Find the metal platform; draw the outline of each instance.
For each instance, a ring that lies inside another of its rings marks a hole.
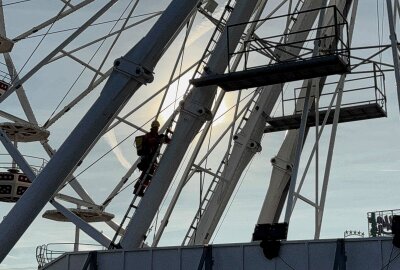
[[[94,222],[106,222],[111,220],[115,217],[114,216],[113,214],[102,211],[91,209],[82,209],[70,208],[69,210],[76,215],[85,221],[89,223]],[[65,217],[62,213],[57,210],[48,210],[41,216],[44,218],[56,221],[67,222],[69,222],[69,219]]]
[[[388,116],[385,111],[380,105],[376,103],[367,104],[345,107],[340,109],[339,123],[356,121],[377,118]],[[287,116],[277,117],[268,119],[267,122],[269,125],[264,129],[264,133],[268,133],[293,129],[297,129],[300,127],[301,119],[301,113]],[[315,126],[316,121],[315,112],[310,112],[308,116],[307,123],[307,127]],[[319,126],[323,123],[327,110],[323,110],[325,111],[320,111],[319,120]],[[335,110],[332,109],[328,117],[326,124],[332,124]]]
[[[199,87],[211,85],[217,85],[226,91],[230,91],[249,88],[276,84],[325,76],[336,74],[342,74],[350,71],[347,63],[338,55],[326,55],[302,60],[292,61],[265,66],[258,67],[241,71],[222,74],[211,75],[192,80],[190,81],[194,86]]]

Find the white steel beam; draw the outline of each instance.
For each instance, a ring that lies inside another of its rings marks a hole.
[[[292,172],[291,175],[288,193],[288,197],[286,207],[285,222],[289,223],[293,208],[293,197],[296,185],[297,180],[297,176],[300,163],[300,159],[303,146],[306,135],[306,127],[310,105],[310,96],[312,92],[311,88],[314,84],[313,80],[307,80],[306,83],[307,83],[303,105],[302,112],[301,121],[297,138],[296,149]],[[318,28],[316,35],[316,38],[319,39],[321,35],[321,29],[323,25],[324,21],[325,14],[325,10],[321,10],[319,15]],[[313,56],[314,57],[317,55],[320,48],[317,39],[314,43]],[[323,9],[327,4],[327,0],[324,0],[320,2]],[[313,91],[314,96],[319,95],[314,93],[320,90],[318,88]],[[315,83],[315,86],[319,85],[319,83]],[[326,49],[325,47],[321,49]]]
[[[95,204],[95,203],[86,191],[72,174],[74,172],[70,172],[72,173],[66,178],[68,182],[74,190],[84,201],[89,202],[93,204]],[[54,157],[55,151],[50,145],[49,145],[47,141],[46,141],[41,142],[41,143],[44,149],[50,158]],[[57,191],[57,192],[63,188],[61,185]]]
[[[70,2],[72,1],[70,0],[59,0],[61,1],[65,4],[72,8],[74,8],[74,4],[73,6]]]
[[[62,111],[58,113],[52,118],[47,121],[44,126],[48,127],[52,124],[68,111],[87,95],[90,92],[95,88],[109,76],[111,72],[110,68],[104,75],[101,70],[111,51],[124,29],[130,17],[137,6],[139,0],[137,0],[128,15],[120,29],[117,33],[117,35],[113,41],[112,45],[109,48],[101,63],[97,69],[91,66],[87,63],[81,60],[77,57],[73,56],[71,52],[67,52],[61,49],[61,53],[68,56],[85,67],[95,72],[95,77],[94,75],[86,90],[84,91],[76,98],[66,106],[64,108]],[[102,76],[96,80],[97,76],[98,75]]]
[[[271,176],[271,180],[269,188],[258,220],[258,224],[267,223],[278,222],[280,214],[286,194],[285,190],[291,175],[291,167],[294,157],[294,149],[298,130],[288,131],[284,142],[275,160],[281,159],[286,161],[287,169],[278,169],[276,163],[272,162],[274,167]],[[349,30],[349,41],[351,41],[354,27],[355,18],[358,0],[355,0],[353,4],[351,20]],[[339,9],[343,9],[346,4],[344,0],[339,4]],[[318,134],[316,145],[323,130],[324,124]],[[340,80],[344,80],[345,76],[344,74]],[[315,144],[313,152],[317,149]],[[315,211],[319,212],[319,206]],[[333,98],[330,105],[332,105],[334,98]],[[316,85],[321,85],[321,83],[316,83]],[[324,123],[327,121],[325,116]],[[301,185],[298,190],[298,192],[300,191]],[[342,87],[339,83],[338,87]]]
[[[62,205],[53,199],[51,199],[50,202],[56,209],[70,221],[83,231],[90,237],[97,242],[107,248],[111,246],[111,240],[105,236],[100,232],[92,226],[76,215],[70,211]]]
[[[206,160],[209,155],[219,143],[229,130],[233,128],[235,123],[240,116],[244,113],[246,109],[252,101],[250,100],[246,106],[237,114],[235,118],[216,141],[213,146],[211,146],[209,150],[203,157],[196,166],[194,163],[196,158],[197,158],[199,150],[202,145],[203,138],[199,138],[198,143],[195,148],[191,157],[178,185],[165,213],[156,234],[152,244],[153,247],[157,246],[166,227],[168,223],[173,210],[184,187],[188,181],[192,178],[196,171],[191,168],[193,167],[200,166]],[[208,132],[204,132],[201,136],[206,136]],[[206,125],[211,125],[212,123],[210,122]],[[207,129],[207,127],[204,128]]]
[[[125,124],[134,128],[137,130],[144,132],[142,133],[147,133],[148,131],[139,126],[136,125],[120,117],[116,117],[116,119],[123,123],[125,123]]]
[[[300,183],[297,189],[297,194],[299,194],[301,189],[314,153],[316,153],[316,175],[318,172],[318,156],[317,152],[319,140],[321,136],[327,120],[327,118],[331,110],[334,101],[339,92],[341,96],[341,90],[344,86],[345,79],[346,75],[344,73],[341,77],[338,83],[330,104],[328,108],[328,111],[323,121],[320,132],[316,128],[316,141],[312,150]],[[322,222],[322,218],[324,210],[325,198],[327,193],[327,189],[329,178],[329,174],[324,178],[323,187],[323,191],[319,199],[319,195],[318,176],[316,176],[316,181],[315,192],[316,196],[315,201],[315,231],[314,238],[317,239],[320,237],[320,233]],[[355,20],[357,12],[358,4],[358,0],[354,0],[353,5],[350,23],[349,30],[349,40],[351,43],[353,33]],[[330,161],[325,168],[330,170]],[[328,156],[328,160],[333,158]],[[315,121],[318,123],[318,120]],[[333,153],[328,152],[329,154]]]
[[[89,208],[97,209],[97,210],[101,207],[97,205],[86,201],[81,199],[78,199],[68,195],[58,193],[53,197],[67,202],[75,204],[79,206],[83,206]]]
[[[227,185],[218,185],[211,199],[208,207],[204,212],[196,230],[195,238],[191,239],[190,244],[205,244],[209,242],[213,233],[234,190],[242,173],[253,157],[260,149],[259,147],[268,114],[269,116],[281,92],[282,87],[281,84],[264,87],[261,93],[260,97],[255,106],[260,109],[252,111],[240,133],[236,135],[237,139],[235,140],[228,164],[221,175],[231,182]],[[302,13],[297,19],[293,26],[293,33],[300,29],[305,30],[310,29],[317,15],[316,13],[306,14]],[[309,32],[305,31],[298,34],[290,36],[288,42],[299,41],[304,40]],[[307,10],[317,8],[321,4],[316,1],[305,1],[302,10]],[[290,52],[290,55],[297,55],[300,50],[292,47],[285,50]],[[281,59],[283,60],[289,55],[282,55]],[[276,52],[278,55],[282,52]]]
[[[294,160],[291,174],[288,193],[288,197],[285,216],[284,221],[289,223],[290,218],[292,213],[293,205],[293,197],[296,184],[297,177],[301,154],[304,142],[306,135],[306,125],[308,117],[309,107],[310,103],[311,87],[313,80],[307,80],[306,92],[303,106],[302,110],[301,123],[296,137],[296,147]]]
[[[0,0],[0,53],[7,53],[11,51],[15,43],[6,37],[5,23],[3,9],[3,4],[2,0]]]
[[[343,88],[344,84],[345,76],[341,76],[341,79],[338,84],[338,91],[334,117],[332,125],[331,134],[329,143],[329,147],[327,153],[328,153],[326,161],[324,176],[321,193],[321,195],[318,212],[317,222],[317,226],[315,229],[315,234],[314,238],[319,240],[320,234],[325,203],[329,180],[331,165],[332,161],[337,129],[340,112],[340,108],[343,94]]]
[[[394,18],[395,20],[393,21],[396,21],[397,17],[397,15],[400,15],[400,5],[399,0],[395,0],[395,10],[398,12],[395,12],[395,16]],[[396,25],[395,26],[396,28]]]
[[[102,73],[101,73],[100,69],[97,69],[93,67],[87,63],[83,61],[77,57],[76,57],[70,53],[63,50],[60,51],[60,52],[85,67],[91,70],[95,73],[103,77],[106,76]]]
[[[24,87],[21,84],[21,87],[16,90],[17,96],[19,100],[23,110],[26,116],[30,123],[36,125],[38,124],[35,116],[33,112],[32,108],[26,95]],[[3,56],[5,60],[10,76],[11,74],[12,81],[20,80],[19,79],[19,77],[11,57],[8,53],[4,53]]]
[[[399,57],[398,44],[396,32],[395,28],[396,22],[394,19],[393,13],[394,13],[392,6],[392,0],[387,0],[387,7],[389,26],[390,32],[390,36],[393,58],[395,78],[396,79],[397,93],[399,109],[400,111],[400,70]],[[397,0],[395,0],[396,3]]]
[[[338,93],[338,89],[337,88],[333,94],[331,101],[327,109],[327,112],[321,125],[321,128],[316,129],[317,133],[316,134],[316,140],[312,149],[308,160],[306,165],[301,179],[296,192],[298,194],[300,194],[300,192],[304,183],[307,173],[312,161],[312,159],[315,153],[316,159],[317,162],[318,160],[318,155],[319,141],[321,137],[325,127],[332,108],[333,104],[336,99],[337,93]],[[319,195],[318,181],[316,183],[316,202],[315,202],[318,206],[319,197],[318,193]],[[295,197],[294,204],[293,208],[294,207],[296,203],[296,199]],[[316,174],[318,170],[318,166],[316,166]],[[317,177],[316,175],[316,180],[318,180],[318,175]],[[318,109],[318,106],[316,106],[316,110]],[[318,115],[318,111],[316,111],[317,115]],[[320,121],[316,121],[317,124]],[[318,161],[317,164],[315,165],[318,165]],[[318,92],[315,93],[318,94]]]
[[[119,235],[123,235],[125,232],[126,231],[122,228],[120,228],[120,225],[115,223],[115,222],[111,220],[106,222],[104,222],[108,225],[116,232],[117,232],[117,230]]]
[[[28,100],[26,96],[25,91],[23,87],[22,87],[17,90],[17,95],[23,109],[27,118],[32,124],[37,125],[37,122],[32,109]],[[11,81],[19,80],[18,74],[16,70],[13,62],[9,53],[5,52],[3,55],[9,74],[11,78]],[[0,1],[0,36],[6,36],[6,31],[3,10],[2,1]]]
[[[193,175],[195,171],[193,169],[194,163],[200,149],[201,148],[211,126],[212,126],[214,119],[210,120],[212,121],[207,122],[199,138],[192,155],[190,159],[172,198],[162,220],[155,236],[153,240],[152,247],[157,246],[160,239],[168,223],[169,219],[181,193],[183,188]],[[238,117],[251,105],[251,101],[246,105],[242,112],[238,114],[239,105],[240,101],[240,93],[238,97],[238,102],[235,111],[235,118],[228,128],[223,133],[211,149],[207,152],[205,156],[200,163],[201,164],[213,149],[219,142],[231,128],[231,138],[233,137],[234,125]],[[221,92],[216,100],[212,113],[214,117],[224,97],[224,92]],[[259,19],[262,12],[266,3],[262,1],[258,3],[257,11],[255,15],[255,20]],[[248,40],[251,36],[256,25],[252,25],[248,31],[244,40]],[[240,63],[241,57],[237,57],[234,61],[232,66],[232,70],[235,70]],[[210,16],[211,21],[218,27],[218,21]],[[239,51],[243,51],[245,48],[245,42],[243,42]],[[231,143],[228,148],[230,150]]]
[[[123,57],[115,61],[115,68],[99,97],[77,126],[71,133],[31,186],[9,212],[0,225],[0,242],[3,246],[0,250],[0,262],[4,260],[9,252],[46,204],[73,169],[98,140],[103,131],[120,111],[133,94],[139,89],[142,84],[149,83],[153,80],[152,71],[162,55],[162,51],[176,32],[181,30],[190,15],[198,3],[198,0],[189,0],[185,1],[173,0],[161,17],[143,39]],[[110,0],[110,4],[115,3]]]
[[[170,143],[166,148],[161,159],[158,167],[153,177],[152,184],[147,188],[145,196],[141,199],[140,203],[127,227],[126,232],[121,241],[122,248],[136,248],[140,246],[152,221],[155,216],[182,159],[192,140],[206,121],[211,119],[211,108],[217,89],[216,85],[207,87],[193,88],[184,103]],[[228,65],[227,53],[228,47],[226,28],[217,42],[207,64],[209,71],[213,73],[223,73]],[[257,0],[250,0],[248,1],[238,1],[231,15],[228,20],[228,24],[240,23],[249,19],[257,3]],[[228,34],[230,38],[229,43],[231,52],[236,47],[244,29],[244,25],[242,29],[236,29]]]
[[[31,125],[38,126],[36,125],[35,125],[25,120],[8,113],[4,111],[0,110],[0,117],[2,117],[14,122],[19,123]]]
[[[74,106],[78,103],[88,94],[111,74],[112,68],[110,68],[105,74],[105,76],[98,79],[78,96],[61,110],[60,112],[55,115],[44,124],[44,128],[48,128],[53,124],[59,119]],[[169,87],[170,84],[163,87],[135,108],[122,117],[124,120],[156,96]],[[116,120],[104,133],[106,133],[112,129],[120,123],[121,123],[121,117],[118,117]],[[190,71],[192,68],[198,64],[198,62],[196,62],[180,74],[183,75]],[[181,77],[179,76],[171,80],[171,84],[178,80]]]
[[[65,216],[68,220],[72,222],[86,233],[96,241],[106,247],[109,247],[112,241],[110,240],[90,225],[53,199],[51,199],[50,202],[53,206]],[[36,178],[35,174],[29,165],[18,150],[14,147],[12,143],[2,130],[0,128],[0,139],[4,146],[10,154],[14,161],[18,164],[21,169],[30,180],[35,183]],[[66,198],[66,196],[63,197]]]
[[[179,76],[175,77],[175,78],[160,89],[158,90],[152,95],[140,104],[135,108],[123,116],[122,119],[125,119],[131,115],[147,103],[152,100],[158,95],[167,89],[171,84],[175,82],[179,79],[184,75],[186,74],[192,69],[199,64],[200,61],[198,61],[182,72],[181,71],[181,76]],[[111,125],[110,126],[106,131],[105,133],[109,131],[118,125],[122,121],[117,119],[117,121]],[[178,112],[178,108],[177,110],[173,113]]]
[[[132,14],[136,8],[139,2],[139,0],[136,0],[133,5],[133,6],[128,13],[127,17],[126,17],[121,26],[120,29],[121,30],[116,36],[113,40],[107,51],[103,57],[103,59],[98,67],[99,73],[100,71],[104,65],[112,50],[120,37],[122,33],[122,29],[125,28]],[[97,77],[98,73],[95,73],[95,74],[89,84],[89,87],[94,83]],[[128,6],[129,7],[133,2],[130,2]]]

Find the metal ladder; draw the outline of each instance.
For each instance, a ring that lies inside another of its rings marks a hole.
[[[290,34],[295,23],[297,21],[298,13],[301,9],[304,4],[305,0],[298,0],[298,1],[294,9],[293,15],[290,19],[290,24],[289,22],[288,28],[285,34]]]
[[[214,176],[200,204],[195,216],[192,221],[181,245],[188,245],[197,230],[197,226],[201,219],[204,212],[208,207],[211,199],[215,192],[215,190],[219,184],[222,177],[222,172],[230,158],[231,154],[231,149],[227,149],[227,150],[222,161],[221,161],[216,173],[211,175]],[[256,90],[256,91],[240,122],[236,130],[236,134],[242,130],[245,123],[257,104],[258,97],[260,96],[261,90]],[[207,170],[201,170],[207,173]],[[195,168],[198,165],[194,165]]]
[[[201,219],[204,212],[207,208],[209,205],[210,200],[211,200],[215,193],[214,193],[216,188],[219,184],[221,179],[222,170],[224,163],[224,161],[222,161],[219,166],[217,171],[212,180],[200,204],[195,216],[191,223],[182,243],[182,246],[187,245],[188,245],[192,238],[194,237],[197,230],[197,226]]]
[[[211,37],[201,58],[201,60],[199,64],[196,69],[192,79],[194,79],[198,78],[202,76],[204,70],[206,70],[208,61],[222,33],[222,32],[226,25],[227,21],[231,14],[237,2],[237,0],[230,0],[225,7],[224,12],[223,12],[219,21]]]
[[[257,88],[252,98],[251,102],[247,108],[236,130],[236,134],[238,134],[242,131],[245,124],[256,107],[260,96],[262,90],[259,88]]]
[[[227,164],[231,155],[231,149],[227,149],[227,151],[217,170],[200,204],[195,216],[192,221],[182,243],[182,246],[189,244],[193,237],[194,237],[197,230],[197,227],[203,215],[204,211],[208,208],[210,200],[211,200],[215,193],[215,189],[216,189],[220,182],[223,169]],[[261,89],[257,89],[239,124],[236,130],[235,134],[238,134],[242,131],[245,124],[256,107],[259,98],[261,93]],[[297,12],[300,10],[302,4],[304,4],[304,0],[299,0],[294,10]],[[287,29],[289,33],[293,25]],[[295,22],[297,18],[296,17],[291,21]],[[202,61],[205,67],[206,61]],[[207,173],[207,170],[203,170],[203,171]],[[211,50],[206,51],[211,53]],[[218,27],[215,29],[218,30]],[[195,71],[198,72],[198,70]]]
[[[118,244],[116,244],[117,239],[121,232],[126,221],[127,220],[131,220],[136,210],[139,206],[141,199],[138,200],[139,196],[135,194],[130,204],[129,205],[127,210],[113,238],[112,239],[112,245],[110,246],[117,247],[118,247]],[[160,152],[161,146],[162,148],[162,144],[161,142],[157,149],[156,153],[153,157],[151,164],[152,164],[157,160],[157,158],[163,156]],[[150,174],[150,172],[152,165],[150,165],[146,171],[142,181],[139,186],[138,189],[139,191],[143,186],[143,184],[145,180]]]

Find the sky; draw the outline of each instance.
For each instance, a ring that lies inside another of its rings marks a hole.
[[[359,230],[367,234],[367,212],[399,208],[399,188],[400,164],[398,139],[400,134],[399,119],[399,107],[393,73],[386,73],[385,82],[386,87],[388,118],[340,124],[337,134],[321,238],[333,238],[342,237],[345,230]],[[263,151],[255,155],[242,177],[212,243],[246,242],[250,240],[268,186],[271,169],[270,161],[276,154],[285,136],[284,131],[263,136],[262,145]],[[120,124],[113,132],[107,133],[85,159],[75,174],[82,185],[97,203],[101,203],[137,158],[133,144],[134,136],[142,134],[127,125]],[[41,126],[83,90],[94,74],[72,59],[64,58],[44,67],[23,85],[38,121]],[[74,14],[37,33],[37,37],[17,41],[11,54],[16,67],[22,76],[73,32],[64,30],[77,27],[91,16],[108,1],[99,0]],[[39,245],[51,243],[73,243],[75,227],[69,223],[61,223],[44,219],[39,215],[1,265],[0,269],[36,269],[35,249]],[[33,0],[23,3],[4,6],[7,36],[13,38],[58,13],[63,6],[61,1]],[[383,1],[363,0],[360,4],[354,35],[355,47],[389,44],[387,21]],[[195,176],[185,188],[160,245],[180,245],[199,202],[199,176]],[[165,85],[171,76],[171,71],[183,40],[181,33],[155,69],[155,82],[141,88],[120,115],[124,115]],[[49,128],[50,132],[49,143],[55,150],[59,147],[100,93],[103,83]],[[202,15],[198,15],[184,52],[182,65],[178,65],[178,74],[199,59],[211,34],[212,26]],[[299,200],[293,215],[288,239],[312,239],[314,229],[312,208]],[[123,33],[100,71],[105,72],[112,64],[113,60],[121,56],[142,38],[154,22],[155,18]],[[173,104],[160,115],[163,122],[178,105],[180,98],[188,86],[189,73],[170,87],[170,93],[166,99],[166,104]],[[69,51],[98,37],[113,31],[113,22],[91,27],[65,48]],[[135,124],[147,129],[161,99],[159,95],[127,119]],[[99,48],[97,43],[74,54],[82,60],[98,66],[112,41],[108,40]],[[116,215],[115,222],[120,221],[132,196],[132,186],[128,186],[113,201],[106,210]],[[141,1],[128,24],[144,18],[143,14],[162,11],[170,1]],[[25,155],[32,155],[48,159],[39,143],[19,143],[19,150]],[[26,119],[14,94],[1,104],[0,109]],[[119,18],[130,1],[121,0],[97,22],[105,22]],[[232,114],[227,113],[213,125],[213,136],[211,142],[224,130]],[[312,129],[306,142],[300,167],[301,174],[314,140]],[[313,176],[315,169],[311,167],[303,193],[311,199],[313,195]],[[330,127],[326,127],[325,135],[321,139],[321,163],[323,163],[329,139]],[[209,159],[207,165],[215,169],[224,150],[224,144]],[[221,111],[229,109],[235,100],[237,93],[230,93],[225,96]],[[113,234],[110,227],[100,224],[93,225],[111,238]],[[5,216],[13,205],[3,202],[0,207],[0,216]],[[364,58],[374,50],[358,50],[353,53]],[[287,86],[288,96],[300,84],[292,83]],[[81,243],[94,243],[94,241],[82,233]],[[278,2],[270,0],[266,9],[272,11]],[[390,50],[381,56],[386,62],[391,60]],[[66,187],[62,193],[72,195],[71,187]],[[219,7],[216,11],[216,16],[221,13],[222,1],[218,1]],[[2,162],[10,162],[10,157],[1,155]],[[136,171],[128,182],[138,177],[140,172]],[[114,151],[110,151],[118,142],[122,142]],[[0,148],[0,154],[6,154],[5,148]],[[208,150],[206,142],[201,152]],[[5,66],[1,65],[0,71],[6,71]],[[42,213],[53,206],[47,205]],[[4,0],[3,5],[14,2]],[[176,177],[173,186],[180,180]],[[166,202],[160,212],[165,211]],[[114,29],[122,26],[121,21]],[[0,119],[4,123],[10,120]],[[167,198],[173,195],[171,190]],[[338,80],[334,75],[332,81]]]

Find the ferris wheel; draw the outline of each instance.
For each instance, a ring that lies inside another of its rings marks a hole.
[[[357,1],[256,1],[189,1],[168,6],[169,1],[150,3],[138,0],[126,1],[61,0],[50,3],[43,1],[1,2],[0,18],[4,20],[0,33],[1,66],[0,95],[1,138],[5,150],[2,170],[0,174],[0,200],[5,203],[16,203],[2,225],[9,226],[19,218],[15,213],[33,204],[30,216],[17,228],[16,240],[49,200],[51,207],[42,213],[44,219],[72,223],[105,248],[133,248],[158,245],[173,216],[175,208],[186,192],[196,194],[189,203],[192,215],[184,221],[187,230],[181,236],[181,245],[207,244],[213,241],[252,162],[264,162],[255,158],[265,146],[263,138],[271,134],[280,134],[278,153],[271,159],[270,182],[257,224],[289,223],[298,200],[314,208],[314,236],[317,240],[320,236],[338,123],[387,117],[385,76],[398,75],[398,50],[389,51],[398,45],[394,39],[378,45],[362,46],[354,42],[356,14],[362,4]],[[135,146],[135,139],[147,133],[155,119],[162,124],[158,132],[172,139],[168,144],[160,144],[152,160],[155,167],[138,170],[141,158]],[[302,194],[302,187],[315,173],[313,200]],[[399,2],[394,0],[394,8],[388,5],[388,14],[396,14]],[[396,18],[389,18],[390,33],[395,32]],[[321,151],[326,151],[324,166],[319,165]],[[320,139],[327,125],[330,130],[325,140]],[[79,249],[79,233],[75,233],[75,250]],[[143,194],[132,193],[135,185],[143,190]],[[315,139],[308,134],[315,129]]]

